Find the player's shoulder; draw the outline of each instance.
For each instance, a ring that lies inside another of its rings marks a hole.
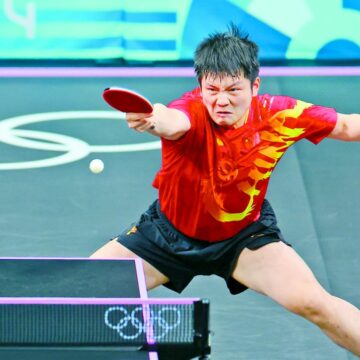
[[[184,93],[178,98],[172,101],[167,105],[168,107],[182,110],[186,110],[188,112],[197,112],[199,109],[199,107],[203,107],[201,92],[200,88],[196,88],[192,90]]]
[[[202,102],[201,90],[200,87],[198,87],[190,91],[188,91],[182,94],[179,98],[179,100],[184,100],[188,102]]]
[[[298,100],[289,96],[279,95],[273,95],[265,93],[266,94],[261,94],[257,95],[256,99],[258,104],[263,110],[272,111],[279,111],[281,110],[294,108],[298,101]]]

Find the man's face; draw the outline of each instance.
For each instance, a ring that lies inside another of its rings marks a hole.
[[[252,97],[257,95],[260,83],[260,79],[258,77],[251,86],[251,82],[242,75],[236,77],[228,76],[216,77],[209,75],[202,78],[201,83],[202,100],[207,109],[212,120],[218,125],[236,128],[243,124],[252,100]]]

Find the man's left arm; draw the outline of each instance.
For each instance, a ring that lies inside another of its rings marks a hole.
[[[340,140],[345,141],[360,141],[360,114],[345,114],[337,113],[337,122],[335,127],[328,137],[332,139]]]

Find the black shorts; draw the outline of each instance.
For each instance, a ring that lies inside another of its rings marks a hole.
[[[174,227],[161,211],[157,199],[141,217],[139,221],[131,226],[117,237],[117,241],[149,263],[171,280],[163,285],[179,293],[180,293],[196,275],[217,275],[224,278],[231,293],[237,294],[247,289],[247,287],[233,279],[231,275],[236,265],[237,260],[244,247],[254,250],[272,242],[284,241],[276,220],[274,212],[269,202],[265,200],[263,204],[259,220],[253,223],[236,235],[226,240],[211,243],[190,238],[179,232]]]

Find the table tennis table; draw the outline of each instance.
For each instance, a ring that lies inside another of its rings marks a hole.
[[[148,298],[142,264],[140,259],[40,258],[0,258],[0,358],[4,360],[37,359],[68,360],[99,359],[103,360],[124,359],[175,360],[208,359],[210,355],[209,334],[209,303],[207,299],[193,298]]]

